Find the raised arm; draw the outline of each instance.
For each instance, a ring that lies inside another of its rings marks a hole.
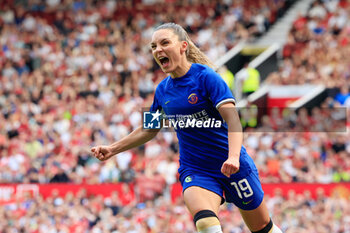
[[[118,141],[108,146],[98,146],[91,148],[91,152],[93,153],[95,157],[101,161],[104,161],[117,154],[123,152],[132,148],[137,147],[147,142],[155,137],[160,130],[153,130],[155,129],[150,130],[142,129],[142,125],[125,137]]]

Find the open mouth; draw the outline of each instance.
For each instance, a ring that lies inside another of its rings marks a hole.
[[[169,62],[169,58],[165,57],[161,57],[160,56],[159,61],[164,68],[168,66]]]

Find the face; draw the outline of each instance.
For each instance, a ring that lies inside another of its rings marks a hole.
[[[176,73],[177,70],[182,68],[181,67],[184,62],[184,58],[186,61],[186,54],[185,54],[187,46],[187,42],[183,41],[179,41],[178,35],[175,35],[171,29],[161,29],[153,33],[151,44],[152,53],[154,58],[158,64],[165,73]]]

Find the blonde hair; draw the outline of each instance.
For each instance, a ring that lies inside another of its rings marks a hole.
[[[155,30],[156,31],[163,29],[170,29],[173,31],[175,35],[177,35],[180,41],[185,41],[188,43],[188,47],[186,53],[187,60],[190,62],[195,63],[203,64],[215,69],[215,66],[210,60],[193,42],[190,38],[187,33],[182,26],[179,25],[174,23],[166,23],[157,27]]]

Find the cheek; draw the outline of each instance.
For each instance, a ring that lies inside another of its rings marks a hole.
[[[175,59],[175,61],[180,59],[180,53],[178,49],[174,48],[170,49],[172,50],[169,49],[169,54],[174,61]]]

